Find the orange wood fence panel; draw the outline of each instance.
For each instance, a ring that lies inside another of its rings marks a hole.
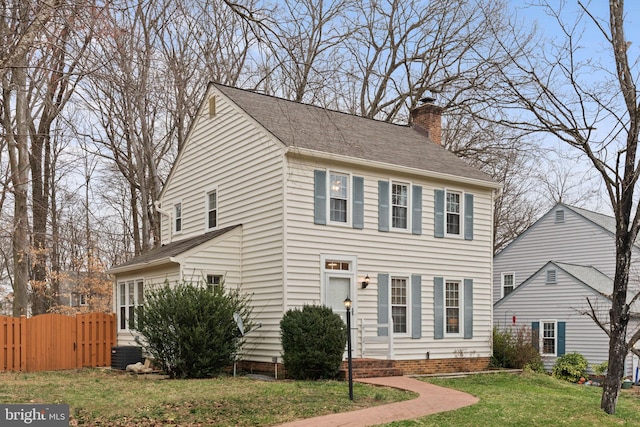
[[[50,370],[61,370],[88,367],[111,366],[111,349],[116,343],[116,326],[115,314],[99,313],[80,314],[75,317],[52,313],[32,317],[28,319],[24,317],[18,318],[0,316],[0,371],[19,371],[30,372]]]
[[[78,345],[77,358],[77,367],[88,367],[111,366],[111,349],[116,343],[116,318],[114,313],[89,313],[77,315],[77,341]]]
[[[12,317],[0,316],[0,371],[20,371],[26,368],[26,353],[24,346],[26,339],[26,322],[27,320],[25,316],[18,318]]]

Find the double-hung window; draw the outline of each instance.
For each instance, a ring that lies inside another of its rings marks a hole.
[[[407,295],[407,278],[403,278],[391,277],[391,312],[393,323],[393,333],[407,333],[408,312]]]
[[[348,181],[349,183],[348,175],[334,172],[330,172],[329,176],[330,200],[329,212],[330,222],[347,223],[348,219],[348,204],[349,194]]]
[[[392,211],[391,210],[392,219],[391,217],[392,228],[404,229],[408,229],[408,184],[392,183],[391,188],[391,203]]]
[[[181,232],[182,228],[182,203],[178,203],[174,205],[174,231],[177,233]]]
[[[460,329],[461,318],[460,313],[460,282],[454,281],[447,281],[445,284],[445,329],[447,334],[460,334]]]
[[[460,235],[461,231],[461,194],[457,192],[449,192],[449,190],[446,194],[446,233],[450,235]]]
[[[213,190],[206,193],[207,215],[206,219],[207,223],[207,229],[212,229],[217,227],[218,221],[217,195],[217,190]]]
[[[143,304],[144,294],[143,279],[118,282],[118,304],[119,326],[120,330],[127,330],[133,328],[135,319],[135,308]]]
[[[541,321],[542,329],[541,343],[542,355],[556,355],[556,321]]]
[[[503,294],[502,296],[504,297],[510,294],[514,289],[514,273],[502,273],[502,284]]]

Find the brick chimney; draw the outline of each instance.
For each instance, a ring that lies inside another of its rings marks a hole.
[[[434,98],[427,97],[419,100],[422,104],[411,111],[411,123],[412,127],[419,129],[427,133],[428,138],[433,142],[439,145],[442,145],[441,133],[442,129],[441,123],[441,119],[443,108],[434,104]]]

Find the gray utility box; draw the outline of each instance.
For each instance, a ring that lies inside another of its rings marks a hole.
[[[138,346],[113,346],[111,352],[111,368],[114,369],[126,370],[127,365],[134,364],[138,362],[143,362],[142,352],[142,348]]]

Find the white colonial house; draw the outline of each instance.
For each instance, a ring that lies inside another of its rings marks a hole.
[[[212,83],[161,194],[162,246],[108,271],[115,276],[114,309],[119,316],[118,345],[133,345],[136,332],[127,328],[134,306],[142,302],[146,287],[165,282],[208,280],[252,295],[254,321],[262,326],[247,333],[241,362],[251,369],[272,369],[282,359],[279,322],[287,310],[309,304],[325,304],[345,317],[344,298],[353,300],[352,325],[355,357],[390,359],[407,374],[484,368],[491,355],[492,307],[492,233],[493,199],[500,186],[440,145],[441,108],[427,102],[412,112],[413,126],[404,126],[377,121]]]
[[[546,368],[551,369],[557,358],[565,353],[578,352],[587,358],[592,366],[608,360],[608,336],[587,314],[593,308],[603,322],[608,322],[608,314],[615,270],[615,218],[605,215],[559,203],[494,257],[493,289],[494,301],[494,324],[500,328],[526,325],[532,327],[534,343],[540,350]],[[638,291],[638,266],[634,261],[630,283],[630,297]],[[636,376],[637,359],[628,354],[626,374]],[[635,315],[629,326],[629,332],[638,329],[638,319]],[[636,245],[632,259],[637,262],[640,249]]]

